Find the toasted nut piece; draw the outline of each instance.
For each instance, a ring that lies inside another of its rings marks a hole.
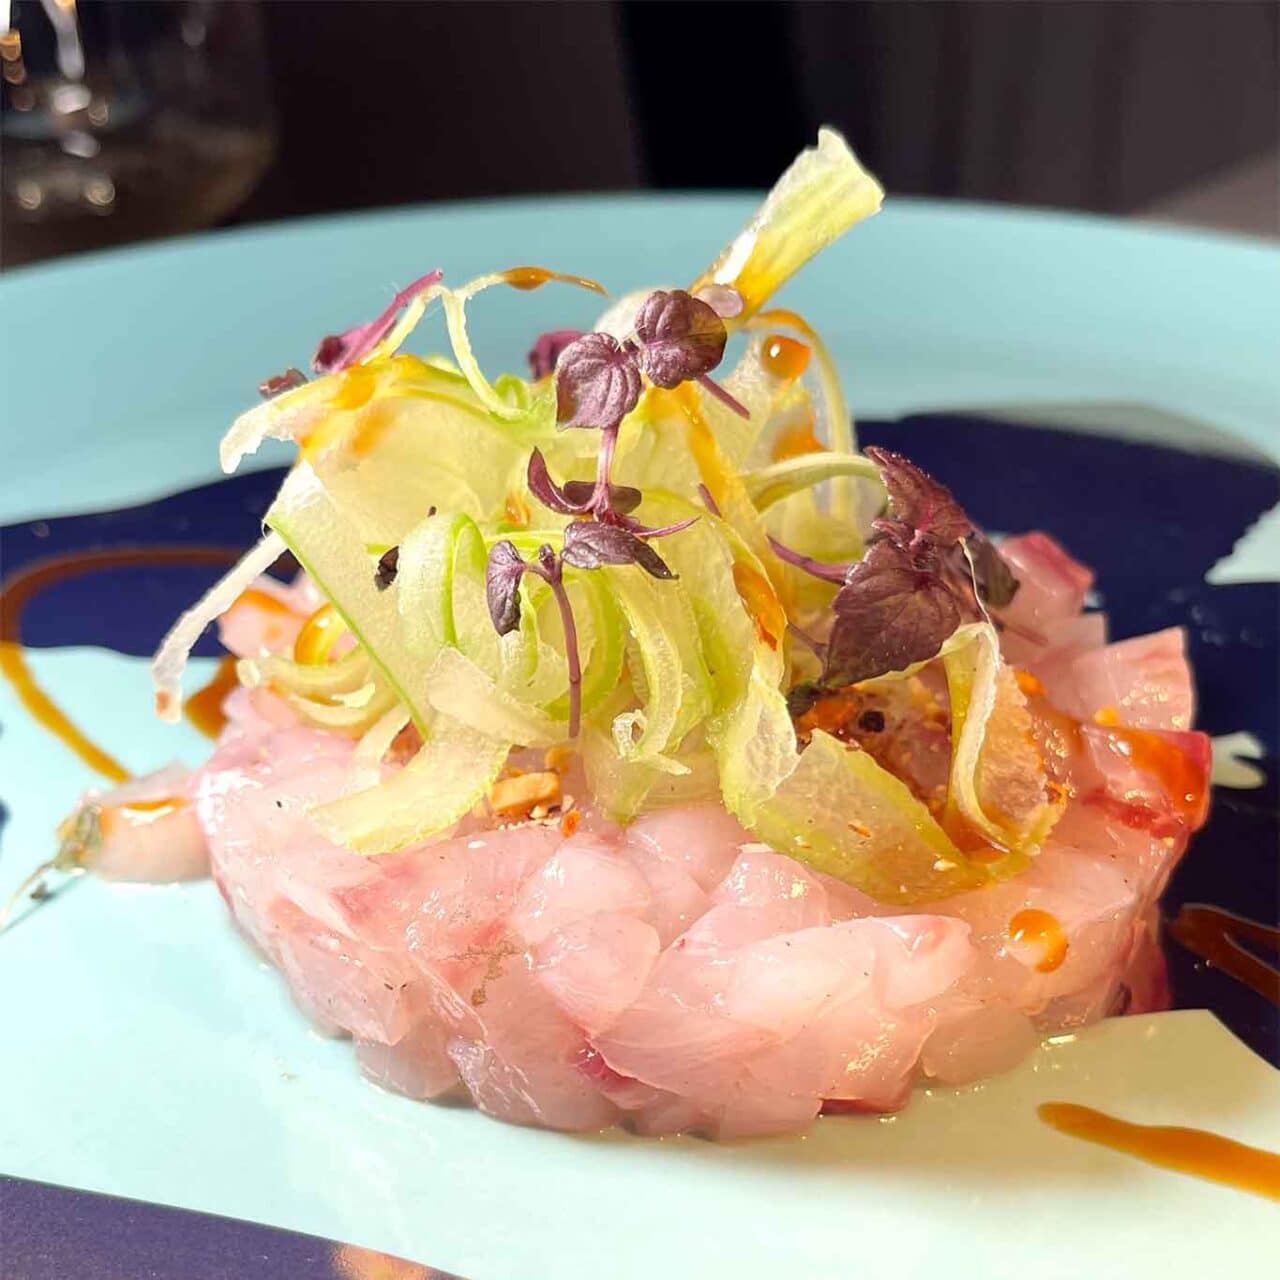
[[[560,776],[552,770],[525,774],[499,780],[490,789],[488,797],[490,806],[495,813],[504,816],[526,815],[536,806],[551,806],[559,802],[561,791]]]
[[[544,758],[545,767],[558,773],[563,774],[567,772],[574,754],[571,748],[563,744],[550,747],[545,753]]]

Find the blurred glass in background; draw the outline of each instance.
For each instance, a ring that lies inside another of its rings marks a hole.
[[[1035,205],[1184,222],[1257,235],[1280,234],[1279,2],[1260,0],[679,0],[0,0],[3,108],[0,266],[201,227],[430,201],[565,192],[765,188],[824,122],[839,127],[891,193]]]
[[[274,143],[258,5],[195,0],[0,0],[0,148],[0,265],[8,267],[50,255],[201,228],[216,223],[244,200],[266,169]]]

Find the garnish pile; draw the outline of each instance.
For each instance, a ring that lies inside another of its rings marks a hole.
[[[1037,850],[1056,817],[1022,692],[999,654],[999,613],[1018,589],[1009,567],[949,492],[905,458],[879,449],[860,454],[826,348],[797,315],[765,307],[775,290],[822,247],[880,206],[881,191],[837,135],[824,130],[716,263],[687,289],[663,289],[621,299],[590,332],[551,330],[531,348],[532,379],[485,376],[469,345],[467,303],[498,284],[529,291],[552,281],[602,291],[593,281],[528,266],[485,276],[454,290],[433,270],[400,291],[376,318],[319,343],[310,380],[294,367],[262,383],[266,402],[240,418],[222,444],[228,471],[269,436],[296,441],[300,454],[265,520],[272,532],[173,631],[155,662],[161,713],[174,715],[184,657],[202,628],[287,547],[335,611],[342,634],[317,654],[242,659],[241,683],[270,688],[309,723],[359,739],[349,789],[311,811],[329,838],[370,855],[390,851],[446,831],[478,805],[520,748],[567,749],[580,756],[594,807],[617,822],[671,803],[715,798],[761,840],[886,902],[929,901],[1015,873]],[[867,725],[918,688],[929,688],[947,723],[946,784],[936,788],[823,721],[823,704],[856,696]],[[400,348],[430,308],[442,310],[453,355],[418,358]]]

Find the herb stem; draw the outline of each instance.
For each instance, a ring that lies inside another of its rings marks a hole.
[[[569,707],[568,730],[570,738],[576,738],[580,732],[582,675],[576,624],[563,579],[563,564],[558,557],[539,552],[539,564],[529,564],[527,571],[535,573],[548,583],[556,600],[560,614],[564,636],[569,690]]]
[[[609,517],[613,515],[610,476],[620,423],[602,429],[598,453],[596,487],[590,505],[597,517]]]

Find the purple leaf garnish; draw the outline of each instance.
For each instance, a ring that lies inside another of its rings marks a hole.
[[[929,552],[914,555],[888,540],[872,545],[863,559],[854,565],[832,603],[836,616],[827,645],[822,681],[829,686],[855,683],[932,658],[962,621],[961,602],[938,573],[936,557]]]
[[[709,304],[682,290],[667,291],[659,290],[651,294],[640,307],[635,320],[635,333],[641,347],[639,359],[644,372],[656,386],[671,389],[683,382],[700,378],[718,365],[723,356],[728,335],[723,320]]]
[[[924,538],[941,545],[957,542],[973,532],[975,525],[947,489],[902,455],[881,448],[871,447],[864,452],[878,465],[889,495],[890,516],[876,521],[874,526],[903,547]]]
[[[604,565],[636,564],[657,579],[671,580],[675,576],[660,555],[648,544],[631,532],[616,525],[604,524],[594,521],[580,521],[568,525],[565,531],[562,558],[565,563],[581,569],[596,569]]]
[[[530,457],[527,469],[527,485],[532,495],[545,506],[560,514],[580,514],[587,509],[590,499],[595,494],[595,484],[590,482],[581,482],[587,491],[587,499],[583,501],[569,495],[567,488],[557,485],[550,474],[541,451],[535,448]]]
[[[877,447],[865,452],[877,463],[889,494],[889,512],[872,523],[879,534],[861,560],[850,565],[829,564],[797,552],[772,538],[771,545],[779,558],[825,581],[842,583],[832,602],[834,620],[826,643],[821,687],[829,688],[865,681],[934,657],[959,624],[984,618],[983,602],[1010,601],[1017,589],[1016,579],[995,548],[945,487],[903,456]]]
[[[442,280],[442,272],[437,269],[423,275],[395,294],[390,304],[373,320],[340,333],[322,338],[312,359],[312,367],[318,374],[334,373],[357,363],[372,351],[392,329],[399,311],[422,292]]]
[[[561,514],[578,515],[592,510],[599,493],[599,484],[594,481],[568,481],[559,486],[551,477],[544,458],[540,451],[536,449],[531,454],[527,470],[527,483],[531,493],[546,507]],[[642,497],[640,490],[627,486],[610,484],[608,488],[608,509],[618,515],[627,515],[641,503]]]
[[[527,357],[532,374],[535,379],[540,379],[552,373],[562,352],[575,341],[584,336],[584,332],[574,329],[563,329],[544,333],[537,338]]]
[[[574,341],[563,350],[556,364],[557,421],[560,426],[605,429],[616,426],[637,404],[642,387],[641,374],[633,351],[606,333],[590,333]]]
[[[493,625],[500,636],[513,632],[520,624],[519,580],[528,567],[511,541],[503,540],[494,544],[489,553],[486,569],[486,600]]]
[[[630,486],[609,484],[608,488],[609,508],[618,515],[627,515],[636,509],[641,503],[643,496],[640,490]],[[591,481],[566,481],[561,490],[570,502],[583,504],[577,510],[586,511],[596,493],[596,483]]]
[[[304,385],[308,380],[305,374],[295,367],[290,367],[283,372],[273,375],[259,383],[258,392],[265,399],[269,399],[283,392]]]

